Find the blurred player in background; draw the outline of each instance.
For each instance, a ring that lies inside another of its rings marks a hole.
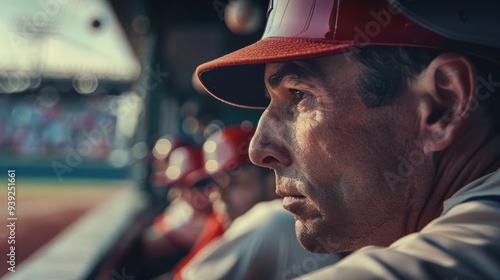
[[[210,197],[214,210],[213,214],[206,223],[205,228],[190,252],[176,267],[174,272],[178,280],[182,268],[188,264],[202,249],[214,240],[219,238],[229,227],[235,219],[246,212],[258,202],[273,199],[277,197],[274,191],[274,179],[271,170],[256,166],[251,163],[248,156],[248,146],[254,131],[251,127],[233,125],[214,133],[207,138],[203,145],[203,167],[189,175],[188,179],[199,184],[203,184],[211,190]]]
[[[203,144],[204,166],[201,172],[211,176],[214,187],[210,195],[214,211],[222,225],[223,232],[218,232],[218,236],[212,235],[199,246],[195,246],[188,256],[176,267],[174,279],[288,279],[335,262],[339,259],[338,255],[318,255],[305,251],[298,242],[293,231],[295,222],[292,216],[282,208],[282,199],[275,194],[274,173],[269,169],[256,166],[249,161],[248,150],[249,144],[255,130],[250,127],[233,125],[211,135]],[[312,260],[312,265],[304,264]]]
[[[154,224],[148,229],[144,235],[143,259],[149,272],[147,275],[156,274],[170,270],[182,257],[186,255],[193,246],[204,228],[212,212],[212,207],[209,197],[210,191],[202,181],[197,183],[189,180],[189,175],[202,167],[202,153],[199,147],[187,145],[180,145],[169,153],[166,167],[164,171],[157,171],[153,178],[155,184],[169,188],[168,197],[170,204],[161,215],[156,218]]]

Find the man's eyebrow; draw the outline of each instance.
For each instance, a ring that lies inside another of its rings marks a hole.
[[[305,69],[301,66],[295,63],[291,62],[286,62],[274,73],[268,78],[267,83],[273,88],[277,88],[285,77],[289,76],[294,77],[298,79],[307,79],[307,77]]]

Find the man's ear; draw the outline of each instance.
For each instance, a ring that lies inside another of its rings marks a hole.
[[[443,150],[449,146],[454,140],[466,117],[473,103],[475,93],[476,81],[476,74],[472,63],[463,55],[452,53],[445,53],[435,58],[422,73],[422,77],[418,80],[420,97],[420,105],[418,109],[420,116],[420,124],[419,137],[425,144],[423,148],[425,154]]]

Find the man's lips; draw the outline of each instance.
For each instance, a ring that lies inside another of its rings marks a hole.
[[[281,189],[277,189],[277,194],[283,197],[284,197],[283,202],[283,207],[290,212],[297,215],[304,210],[304,207],[306,203],[306,198],[298,192],[289,190],[286,191]]]
[[[285,198],[286,197],[305,197],[297,191],[295,191],[289,188],[283,188],[285,189],[278,188],[276,191],[276,193],[280,196]]]
[[[283,208],[294,214],[301,215],[299,214],[305,210],[304,208],[306,203],[306,198],[303,196],[288,196],[283,199]]]

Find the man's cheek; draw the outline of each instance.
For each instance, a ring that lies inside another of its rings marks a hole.
[[[326,115],[328,114],[317,109],[313,109],[306,112],[301,113],[300,112],[298,117],[297,118],[297,126],[302,130],[313,130],[325,123],[327,120]]]

